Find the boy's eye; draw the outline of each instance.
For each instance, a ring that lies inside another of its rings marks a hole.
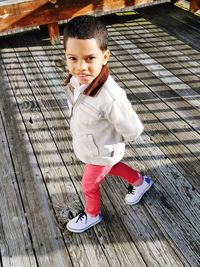
[[[96,58],[93,56],[89,56],[89,58],[88,56],[86,60],[88,61],[92,61]]]
[[[75,61],[76,59],[77,58],[73,57],[69,56],[71,57],[66,58],[71,61]]]

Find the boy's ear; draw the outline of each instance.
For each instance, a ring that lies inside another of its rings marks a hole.
[[[107,51],[104,51],[104,60],[103,65],[106,65],[108,60],[109,60],[110,55],[110,51],[109,50],[105,50]]]

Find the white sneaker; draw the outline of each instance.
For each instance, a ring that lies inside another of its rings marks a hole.
[[[144,179],[142,184],[139,186],[137,186],[129,185],[128,189],[128,193],[125,198],[125,202],[130,205],[137,204],[141,199],[144,194],[149,190],[153,183],[153,182],[150,177],[144,176],[143,177]]]
[[[67,229],[72,232],[79,233],[81,233],[92,227],[98,223],[102,220],[102,216],[99,214],[98,216],[94,217],[91,216],[87,214],[83,211],[81,211],[78,215],[67,223]]]

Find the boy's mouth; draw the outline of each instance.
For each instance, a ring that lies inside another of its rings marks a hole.
[[[82,79],[86,78],[90,76],[89,74],[78,74],[77,76]]]
[[[77,77],[80,81],[86,81],[91,78],[91,75],[87,74],[78,74]]]

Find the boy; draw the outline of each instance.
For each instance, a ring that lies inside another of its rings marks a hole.
[[[143,126],[136,113],[132,108],[131,104],[127,98],[124,90],[120,88],[110,75],[107,63],[110,57],[110,53],[107,47],[108,35],[105,25],[96,17],[86,15],[73,18],[68,22],[64,30],[64,45],[69,73],[70,73],[66,81],[66,93],[71,114],[70,123],[70,127],[72,135],[74,152],[79,159],[86,164],[84,170],[82,181],[82,188],[85,199],[85,209],[74,218],[68,222],[67,229],[72,232],[81,233],[98,223],[102,220],[100,209],[100,192],[99,188],[101,183],[107,174],[119,176],[129,183],[128,192],[125,198],[126,204],[137,204],[145,193],[152,185],[152,180],[146,176],[143,177],[140,173],[120,161],[124,157],[125,145],[125,141],[133,141],[143,132]]]

